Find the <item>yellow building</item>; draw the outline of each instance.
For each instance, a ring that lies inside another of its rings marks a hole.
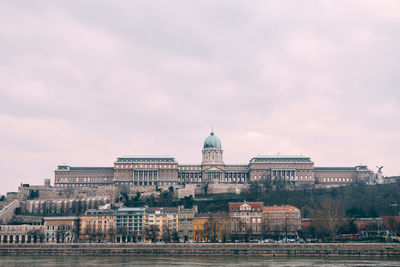
[[[115,216],[113,210],[88,210],[84,215],[80,217],[80,240],[83,242],[114,242],[116,234]]]
[[[197,213],[194,217],[193,223],[194,239],[195,242],[225,242],[230,240],[230,219],[227,214],[223,213]]]
[[[162,240],[168,242],[173,241],[177,241],[178,237],[178,208],[174,207],[150,207],[145,210],[143,222],[144,222],[144,233],[148,229],[153,225],[157,226],[159,230],[158,240]],[[144,241],[149,241],[148,237],[144,236]]]
[[[293,206],[262,206],[263,216],[263,222],[264,228],[263,232],[267,234],[280,235],[297,235],[297,231],[301,228],[301,214],[299,209]]]
[[[45,239],[47,243],[70,243],[75,241],[78,237],[78,220],[79,220],[77,216],[67,216],[65,217],[44,217],[44,223]]]
[[[203,242],[207,241],[207,236],[205,230],[205,226],[207,222],[209,219],[209,214],[203,213],[196,213],[194,217],[193,223],[194,241],[197,242]]]

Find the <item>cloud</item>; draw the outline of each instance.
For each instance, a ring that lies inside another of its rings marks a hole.
[[[111,166],[117,156],[125,154],[171,154],[181,162],[200,162],[202,144],[212,125],[222,141],[226,162],[245,162],[258,154],[303,154],[312,157],[317,166],[353,166],[362,162],[372,167],[383,163],[386,175],[399,175],[400,99],[399,85],[400,5],[397,1],[252,1],[188,1],[76,1],[28,2],[1,2],[0,32],[0,159],[2,192],[14,190],[20,182],[41,183],[43,178],[52,177],[57,164]]]

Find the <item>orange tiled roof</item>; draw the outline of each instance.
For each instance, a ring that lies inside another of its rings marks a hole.
[[[262,202],[234,202],[232,203],[233,202],[229,203],[229,207],[230,211],[233,207],[233,209],[239,209],[241,205],[247,204],[252,208],[257,209],[257,208],[261,209],[263,204]]]
[[[263,209],[261,210],[266,211],[287,211],[295,209],[297,209],[296,207],[292,206],[265,206],[261,208]]]

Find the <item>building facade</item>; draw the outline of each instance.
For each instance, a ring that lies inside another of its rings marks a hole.
[[[263,227],[262,232],[268,235],[268,234],[280,236],[295,236],[301,228],[301,214],[299,209],[293,206],[262,206],[263,218]]]
[[[45,239],[47,243],[70,243],[74,242],[77,238],[79,234],[77,231],[78,229],[79,217],[75,216],[66,216],[64,217],[44,217],[44,229]]]
[[[316,167],[310,157],[300,156],[258,156],[251,159],[248,163],[240,164],[225,164],[223,158],[223,152],[220,139],[212,131],[204,142],[202,152],[202,164],[180,164],[171,156],[130,156],[118,157],[112,167],[73,167],[66,165],[60,165],[55,172],[54,183],[56,187],[76,187],[118,185],[141,186],[182,186],[189,184],[226,183],[230,184],[256,182],[271,182],[275,186],[283,185],[287,187],[306,185],[338,186],[351,184],[360,181],[373,183],[375,179],[374,173],[365,166],[345,167]]]
[[[232,237],[238,236],[242,236],[246,234],[251,235],[258,235],[261,233],[262,225],[262,217],[263,213],[262,210],[263,202],[246,202],[242,203],[240,202],[238,203],[229,203],[229,216],[231,219],[231,229]]]
[[[178,234],[178,227],[179,223],[178,218],[178,207],[150,207],[146,208],[144,216],[144,229],[148,228],[152,225],[158,227],[159,231],[159,235],[158,239],[171,240],[174,234]]]
[[[24,224],[22,225],[0,225],[0,243],[44,243],[44,225],[30,225]]]
[[[116,234],[116,225],[114,211],[112,210],[87,210],[84,215],[80,216],[80,240],[83,242],[114,242]]]
[[[178,229],[179,239],[182,243],[183,242],[193,241],[194,239],[193,225],[194,217],[197,212],[197,206],[195,206],[191,209],[186,209],[182,206],[180,206],[178,212]]]
[[[116,241],[120,243],[142,241],[142,234],[144,223],[144,215],[146,208],[138,207],[121,207],[115,212],[116,228]]]
[[[221,212],[216,212],[214,213],[196,213],[194,217],[194,222],[193,226],[194,234],[194,242],[225,242],[230,240],[231,234],[231,222],[229,217],[227,213]]]

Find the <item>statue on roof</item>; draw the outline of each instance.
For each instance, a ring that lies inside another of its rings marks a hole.
[[[385,166],[376,166],[378,169],[378,171],[376,175],[375,176],[375,182],[378,184],[382,184],[384,183],[384,179],[382,171],[382,168]]]
[[[378,169],[378,173],[382,173],[382,171],[381,171],[384,166],[379,166],[381,167],[377,166],[376,166]]]

